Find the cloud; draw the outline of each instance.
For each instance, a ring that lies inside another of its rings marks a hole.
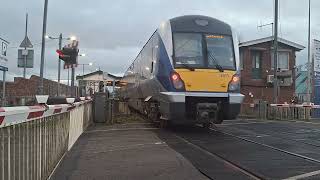
[[[162,21],[178,16],[190,14],[200,14],[217,18],[229,23],[239,32],[242,40],[249,40],[271,35],[271,27],[257,28],[259,24],[273,22],[273,0],[230,0],[226,1],[216,0],[121,0],[114,1],[110,0],[96,0],[92,2],[84,0],[49,0],[47,34],[57,37],[61,32],[65,37],[76,35],[80,41],[81,52],[86,53],[87,57],[78,58],[80,63],[93,62],[95,66],[85,67],[86,73],[99,68],[107,72],[119,74],[123,73],[138,53],[148,39]],[[25,13],[29,12],[29,36],[35,47],[35,69],[28,69],[28,75],[39,73],[43,7],[44,0],[30,0],[26,1],[16,0],[10,0],[0,6],[1,26],[0,37],[4,38],[11,42],[9,52],[9,77],[22,76],[22,69],[17,69],[17,47],[24,38],[24,27]],[[280,0],[280,36],[287,39],[307,46],[307,26],[308,4],[299,0]],[[45,77],[52,79],[57,79],[57,56],[55,52],[58,45],[57,41],[51,40],[46,43],[45,66]],[[320,12],[315,9],[320,6],[320,1],[312,1],[312,37],[320,37],[320,23],[315,20],[320,18]],[[297,61],[300,65],[306,61],[306,49],[297,55]],[[67,70],[62,70],[62,79],[67,79]],[[76,69],[76,74],[82,74],[82,67]]]

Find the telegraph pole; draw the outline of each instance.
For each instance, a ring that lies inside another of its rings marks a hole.
[[[72,88],[71,96],[74,97],[75,97],[76,93],[75,95],[75,91],[74,86],[75,88],[74,83],[75,73],[75,69],[72,64],[72,68],[71,71],[72,69],[71,74],[71,90]]]
[[[278,0],[275,0],[275,7],[274,24],[275,28],[274,29],[274,79],[273,83],[274,87],[274,100],[273,100],[276,105],[278,102],[278,97],[279,93],[277,73],[278,67],[277,69],[278,53]]]
[[[61,60],[62,59],[58,58],[58,83],[57,92],[57,96],[60,96],[60,83],[61,69]],[[59,38],[59,50],[62,50],[62,33],[60,33]]]
[[[43,24],[42,40],[41,55],[40,73],[40,81],[39,90],[39,94],[42,95],[44,94],[43,87],[43,82],[44,66],[45,49],[45,39],[46,33],[47,17],[48,1],[49,0],[45,0],[44,7]]]
[[[309,1],[309,9],[308,26],[308,65],[307,72],[308,70],[307,77],[307,94],[306,99],[307,103],[311,103],[311,94],[310,90],[312,89],[311,82],[311,75],[312,69],[311,62],[310,58],[311,60],[311,51],[310,46],[311,42],[310,44],[311,38],[311,4],[310,0]]]
[[[2,92],[2,107],[5,107],[6,103],[6,70],[3,70],[3,77]]]

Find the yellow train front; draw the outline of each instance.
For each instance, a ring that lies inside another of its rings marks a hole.
[[[240,92],[239,55],[237,40],[232,28],[228,24],[210,17],[193,15],[191,16],[183,16],[171,19],[161,24],[159,28],[152,35],[135,60],[128,69],[123,79],[128,85],[121,90],[122,97],[128,100],[131,107],[145,114],[153,120],[167,120],[175,124],[193,124],[200,123],[206,125],[213,123],[220,123],[225,119],[233,119],[237,117],[240,111],[240,107],[244,97]]]

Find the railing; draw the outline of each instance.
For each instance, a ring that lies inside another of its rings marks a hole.
[[[309,120],[312,118],[312,114],[315,109],[319,109],[320,107],[319,105],[307,104],[267,104],[267,102],[263,101],[256,104],[243,104],[242,106],[241,115],[239,116],[243,117],[248,118],[248,117],[261,119],[278,120]]]
[[[292,104],[270,104],[267,114],[268,114],[268,119],[279,120],[310,120],[312,116],[312,112],[315,108],[316,109],[320,107],[316,105],[300,105]]]
[[[47,179],[64,155],[72,146],[85,129],[92,121],[92,105],[91,101],[83,101],[69,105],[65,104],[61,105],[18,107],[0,108],[0,180],[40,180]]]

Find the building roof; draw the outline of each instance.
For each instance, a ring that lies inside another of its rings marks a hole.
[[[110,77],[116,80],[119,80],[123,77],[118,76],[108,73],[104,73],[104,77],[106,80],[106,77]]]
[[[99,70],[99,71],[92,72],[87,74],[85,74],[81,76],[76,76],[76,80],[79,80],[80,78],[80,80],[84,78],[89,77],[93,75],[99,74],[103,74],[103,71]]]
[[[100,70],[98,71],[92,72],[81,76],[77,76],[76,79],[77,80],[81,80],[88,77],[95,75],[103,75],[103,78],[106,79],[108,78],[106,77],[108,77],[112,78],[116,80],[120,80],[122,77],[117,76],[106,72],[104,72]]]
[[[272,36],[268,37],[267,37],[259,39],[243,42],[239,43],[239,47],[245,47],[254,45],[263,43],[273,41],[274,39],[274,37]],[[304,46],[299,44],[282,38],[278,38],[278,42],[279,42],[286,45],[290,46],[296,49],[296,51],[300,51],[304,49],[305,48]]]

